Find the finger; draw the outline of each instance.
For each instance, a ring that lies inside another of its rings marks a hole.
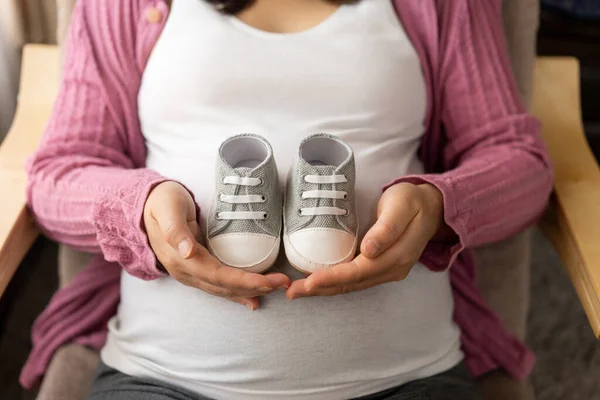
[[[260,307],[260,300],[256,297],[247,296],[247,297],[240,296],[232,297],[230,292],[221,287],[202,281],[195,280],[190,274],[185,277],[181,277],[179,281],[185,285],[199,289],[207,293],[218,297],[222,297],[229,300],[243,305],[254,311]]]
[[[260,306],[260,301],[258,297],[254,297],[256,298],[230,298],[229,300],[243,305],[250,309],[252,311],[253,311],[257,310]]]
[[[194,238],[195,238],[196,242],[202,244],[202,239],[201,230],[199,224],[195,220],[191,222],[188,222],[188,227]]]
[[[348,263],[339,264],[327,270],[319,271],[314,273],[305,280],[304,286],[307,291],[318,288],[327,288],[339,286],[344,286],[356,284],[371,280],[381,275],[386,273],[389,266],[377,260],[369,259],[359,254],[355,259]]]
[[[387,265],[399,275],[398,278],[402,278],[406,276],[405,272],[411,268],[418,261],[426,246],[429,240],[426,232],[421,223],[421,214],[418,214],[409,225],[402,237],[387,250],[378,257],[377,261]]]
[[[304,285],[306,281],[306,279],[300,279],[293,282],[286,292],[286,297],[289,301],[296,298],[303,297],[305,296],[301,296],[306,292]]]
[[[182,197],[173,197],[171,203],[153,210],[152,215],[156,221],[165,239],[170,245],[174,249],[185,259],[189,259],[194,255],[196,239],[194,234],[190,228],[189,223],[195,223],[195,219],[188,211],[189,206],[187,200]]]
[[[290,300],[307,297],[323,296],[327,297],[355,292],[368,289],[394,280],[392,275],[388,273],[389,274],[384,275],[359,283],[353,284],[339,285],[331,287],[317,287],[307,291],[303,282],[295,281],[286,294],[286,297]]]
[[[269,280],[269,281],[272,287],[277,288],[279,288],[288,289],[292,283],[289,277],[284,274],[280,273],[272,273],[264,276]]]
[[[361,244],[361,254],[370,258],[374,258],[383,253],[402,236],[408,225],[418,212],[418,208],[414,206],[408,201],[399,201],[390,197],[382,201],[378,218],[376,222],[366,234]]]
[[[203,247],[197,245],[196,256],[193,258],[194,264],[190,271],[196,278],[212,284],[232,291],[235,293],[246,293],[250,292],[260,294],[264,294],[283,287],[288,287],[291,283],[290,279],[286,276],[282,274],[271,274],[266,276],[259,274],[247,272],[237,268],[226,266],[221,263]]]
[[[214,285],[204,281],[196,279],[195,277],[185,272],[178,271],[174,277],[178,281],[187,286],[202,290],[202,291],[214,296],[221,297],[244,305],[253,310],[257,309],[260,303],[257,297],[265,294],[250,291],[237,293],[229,289]]]

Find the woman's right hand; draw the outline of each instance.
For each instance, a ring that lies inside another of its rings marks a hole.
[[[173,278],[188,286],[192,286],[214,295],[226,298],[244,305],[253,310],[259,307],[258,297],[281,288],[286,290],[291,283],[288,277],[281,273],[266,275],[251,273],[223,265],[199,243],[200,229],[196,219],[196,208],[190,193],[181,185],[171,180],[155,186],[146,200],[143,217],[150,244],[158,260]]]

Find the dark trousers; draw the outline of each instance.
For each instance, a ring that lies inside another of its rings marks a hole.
[[[211,400],[203,396],[189,391],[157,380],[138,378],[126,375],[101,363],[96,375],[87,400]],[[415,381],[381,392],[362,397],[355,400],[479,400],[473,383],[463,363],[441,374]]]

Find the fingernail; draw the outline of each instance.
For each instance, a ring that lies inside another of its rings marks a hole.
[[[278,287],[280,288],[277,288],[281,290],[285,290],[289,289],[290,285],[286,284],[284,284]]]
[[[192,248],[190,241],[187,239],[183,239],[178,245],[178,250],[181,257],[185,258],[189,255],[191,251],[191,246]]]
[[[366,252],[368,257],[374,257],[378,254],[380,250],[380,246],[378,242],[376,240],[372,239],[368,239],[366,243]]]
[[[246,306],[247,307],[252,311],[255,311],[255,308],[253,304],[249,303],[247,303]]]
[[[307,281],[304,284],[304,289],[308,292],[309,292],[313,289],[313,285]]]
[[[260,287],[258,290],[261,292],[268,292],[274,289],[267,287]]]

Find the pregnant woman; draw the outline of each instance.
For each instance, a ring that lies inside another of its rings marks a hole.
[[[28,201],[41,227],[55,240],[99,254],[90,269],[121,267],[119,308],[110,320],[100,366],[90,392],[89,399],[477,399],[471,378],[502,368],[518,378],[527,375],[532,365],[532,354],[505,331],[476,290],[469,248],[502,239],[530,225],[542,211],[552,186],[551,169],[539,136],[539,125],[521,106],[507,59],[501,21],[501,1],[459,0],[254,0],[79,0],[73,17],[60,92],[43,143],[29,165]],[[283,252],[269,273],[257,274],[223,265],[206,249],[206,224],[215,188],[215,163],[220,144],[238,133],[258,134],[270,143],[279,173],[277,184],[283,194],[287,175],[302,139],[319,131],[335,135],[354,149],[359,252],[355,259],[307,277],[291,267]],[[65,289],[70,293],[87,292],[80,286]],[[105,326],[101,315],[90,326]],[[100,305],[109,300],[91,296]]]

